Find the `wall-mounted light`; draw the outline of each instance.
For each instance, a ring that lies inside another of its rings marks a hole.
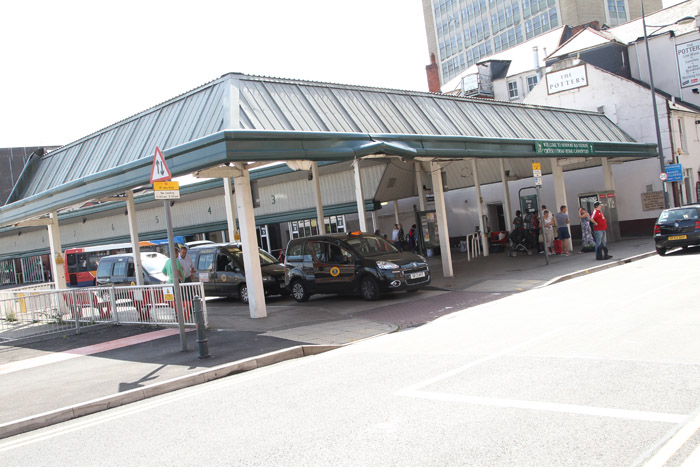
[[[82,220],[83,225],[85,222],[86,224],[87,219],[85,216]]]
[[[175,201],[171,201],[170,203],[170,207],[173,207],[175,203]]]
[[[18,234],[18,236],[21,236],[22,235],[22,231],[19,231]]]
[[[314,171],[310,170],[309,169],[307,177],[308,181],[312,181],[313,179],[313,172]]]

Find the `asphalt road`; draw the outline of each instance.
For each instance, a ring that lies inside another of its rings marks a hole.
[[[0,441],[0,458],[4,467],[35,465],[365,465],[515,465],[519,466],[566,465],[694,465],[700,456],[700,317],[698,313],[700,254],[679,252],[663,258],[653,257],[547,287],[513,295],[446,316],[428,324],[312,357],[286,362]]]

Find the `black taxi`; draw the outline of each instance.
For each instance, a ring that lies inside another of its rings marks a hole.
[[[431,275],[429,267],[424,257],[408,252],[403,252],[387,241],[377,235],[359,232],[352,232],[299,238],[290,240],[287,246],[285,260],[287,271],[284,284],[298,302],[307,301],[312,294],[349,294],[356,293],[366,300],[377,300],[383,292],[406,290],[413,290],[430,285]]]

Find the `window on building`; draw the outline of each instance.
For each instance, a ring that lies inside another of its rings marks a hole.
[[[494,46],[494,50],[497,52],[501,51],[501,37],[499,36],[494,36],[493,42]]]
[[[513,6],[513,20],[514,24],[515,24],[519,23],[521,18],[520,15],[520,7],[518,3],[514,3]]]
[[[527,78],[528,88],[528,92],[530,92],[535,86],[538,83],[539,79],[537,75],[535,75]]]
[[[511,100],[516,99],[518,99],[519,95],[518,94],[518,90],[517,81],[510,81],[512,82],[508,82],[508,87],[509,97]]]
[[[532,21],[527,21],[526,20],[525,25],[526,38],[529,39],[533,37],[533,28]]]
[[[552,9],[549,13],[549,18],[550,26],[555,29],[558,25],[558,20],[557,11],[556,9]]]
[[[608,12],[610,24],[611,26],[615,26],[627,22],[627,14],[624,0],[607,0],[608,4]]]

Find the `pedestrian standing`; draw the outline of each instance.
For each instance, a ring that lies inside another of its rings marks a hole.
[[[171,259],[169,258],[165,263],[163,267],[161,272],[167,275],[168,279],[168,283],[174,283],[174,276],[173,272]],[[179,280],[181,283],[184,278],[184,272],[181,264],[176,253],[175,260],[176,265],[175,268],[178,274]]]
[[[399,229],[398,238],[398,245],[397,245],[399,250],[402,251],[404,250],[405,234],[403,228],[401,224],[398,224]]]
[[[554,240],[554,227],[555,223],[554,218],[550,211],[545,209],[543,212],[543,234],[544,246],[550,255],[554,254],[553,244]]]
[[[606,235],[607,223],[604,215],[602,211],[602,206],[600,202],[595,202],[593,213],[591,217],[591,221],[594,225],[593,232],[595,240],[595,247],[596,259],[609,259],[613,257],[608,254],[606,239]],[[601,254],[599,256],[599,250],[601,250]]]
[[[416,243],[416,224],[413,224],[410,229],[408,233],[408,243],[409,249],[410,251],[415,253]]]
[[[582,249],[580,253],[589,252],[591,247],[595,248],[594,247],[595,242],[592,231],[592,227],[589,213],[581,206],[579,210],[579,215],[582,234]]]
[[[194,270],[193,262],[190,256],[188,256],[188,250],[186,246],[182,246],[180,250],[179,258],[178,259],[183,269],[184,281],[186,283],[193,282]]]
[[[392,243],[396,246],[398,247],[399,235],[399,224],[395,224],[394,228],[392,232]]]
[[[569,244],[570,234],[568,226],[570,222],[568,213],[567,212],[568,208],[564,205],[562,205],[559,212],[555,215],[556,222],[558,229],[558,237],[562,244],[562,254],[566,256],[570,256],[569,249]]]

